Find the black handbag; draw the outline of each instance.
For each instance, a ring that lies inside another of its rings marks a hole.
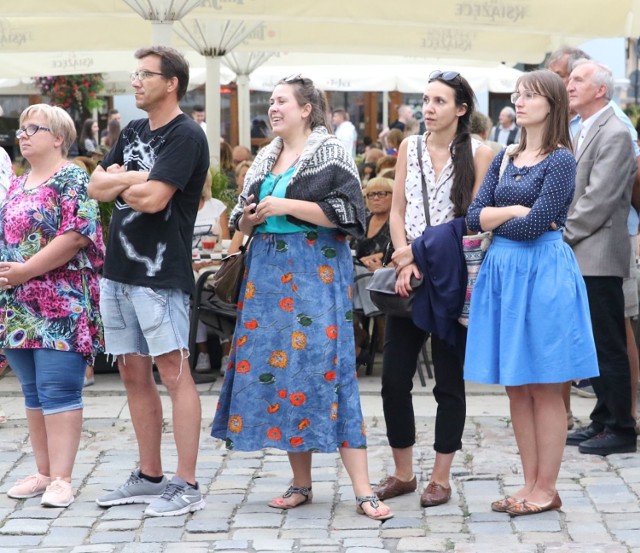
[[[244,275],[246,262],[247,251],[253,236],[253,230],[246,244],[240,246],[240,251],[236,253],[226,256],[222,261],[221,266],[212,278],[212,286],[215,292],[215,296],[221,301],[230,304],[237,304]]]
[[[424,279],[419,279],[412,275],[410,282],[412,290],[407,297],[400,296],[395,290],[397,276],[395,268],[386,266],[389,261],[391,244],[388,243],[382,262],[383,267],[375,271],[367,287],[372,301],[377,308],[385,314],[399,317],[412,318],[412,305],[416,290],[422,283]],[[426,184],[422,167],[422,135],[418,139],[417,150],[418,164],[421,172],[422,182],[423,204],[425,212],[426,224],[430,227],[430,220]]]

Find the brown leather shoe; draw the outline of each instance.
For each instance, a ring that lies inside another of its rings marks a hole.
[[[384,501],[388,499],[416,491],[417,487],[417,480],[414,474],[413,479],[407,482],[399,480],[399,479],[393,476],[388,476],[375,487],[374,491],[376,495],[380,500]]]
[[[451,497],[451,488],[446,488],[435,482],[430,482],[425,489],[420,498],[420,503],[422,507],[429,507],[443,504],[448,502]]]

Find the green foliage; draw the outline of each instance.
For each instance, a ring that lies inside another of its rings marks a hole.
[[[637,125],[638,120],[640,117],[640,105],[634,104],[629,104],[623,111],[628,115],[634,126]]]
[[[107,241],[108,231],[112,215],[114,205],[114,201],[109,202],[100,202],[99,205],[100,216],[104,243],[106,244]]]
[[[236,206],[236,197],[233,190],[229,188],[229,179],[226,173],[216,167],[212,167],[210,171],[212,179],[211,186],[212,197],[221,200],[226,205],[229,212]]]

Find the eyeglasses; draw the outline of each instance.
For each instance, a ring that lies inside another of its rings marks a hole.
[[[34,124],[30,124],[25,127],[21,127],[15,131],[15,137],[20,138],[24,133],[28,137],[34,136],[37,132],[41,130],[51,132],[51,129],[46,127]]]
[[[130,73],[130,79],[132,83],[137,80],[142,81],[146,80],[148,78],[153,75],[163,76],[163,73],[159,72],[156,72],[148,70],[138,70]]]
[[[526,90],[521,94],[517,92],[512,93],[510,97],[511,102],[514,104],[522,97],[525,102],[529,102],[534,99],[535,96],[539,96],[547,98],[545,95],[532,91]]]
[[[436,80],[452,81],[460,76],[460,72],[451,71],[447,71],[443,72],[443,71],[436,70],[431,73],[428,78],[429,82]]]
[[[374,192],[370,192],[366,194],[366,198],[369,199],[380,198],[384,198],[393,193],[389,191],[376,191]]]

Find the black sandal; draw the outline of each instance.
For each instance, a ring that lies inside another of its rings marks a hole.
[[[268,504],[269,507],[286,510],[295,508],[312,502],[313,495],[311,486],[307,487],[298,487],[290,486],[286,492],[279,498],[277,498]],[[294,494],[298,494],[303,496],[304,500],[297,504],[293,505],[287,505],[283,503],[276,503],[276,501],[285,499],[290,497]]]
[[[374,520],[383,521],[391,518],[395,515],[390,511],[386,514],[382,515],[372,515],[368,513],[362,508],[362,504],[369,503],[374,509],[378,509],[380,506],[380,502],[376,495],[371,496],[356,496],[357,507],[356,508],[357,513],[364,515]]]

